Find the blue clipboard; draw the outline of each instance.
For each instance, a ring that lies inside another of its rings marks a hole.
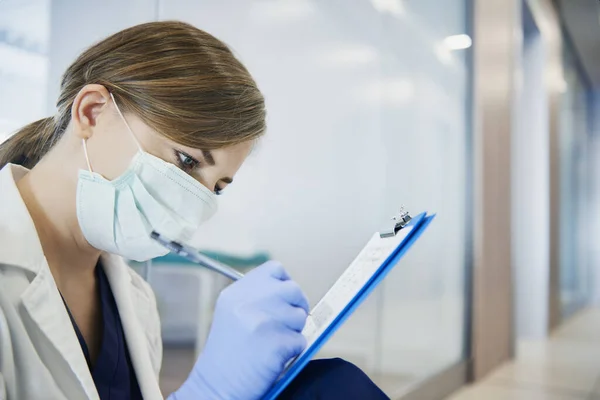
[[[435,215],[429,216],[424,212],[411,220],[403,229],[410,229],[409,233],[404,238],[359,291],[337,316],[334,320],[312,344],[276,382],[272,388],[263,396],[262,400],[275,400],[280,393],[285,389],[328,340],[385,277],[389,272],[393,268],[412,246],[421,235],[435,217]]]

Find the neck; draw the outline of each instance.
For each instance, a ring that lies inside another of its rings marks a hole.
[[[65,157],[60,156],[60,151],[52,151],[16,184],[33,220],[48,264],[59,289],[66,289],[72,284],[78,284],[83,279],[88,280],[92,277],[101,252],[92,247],[86,240],[78,224],[76,213],[76,195],[78,167],[70,164]]]

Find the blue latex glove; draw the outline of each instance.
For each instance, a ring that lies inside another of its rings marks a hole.
[[[204,349],[186,382],[168,399],[173,400],[207,399],[214,400],[256,400],[262,397],[282,372],[287,362],[302,352],[306,345],[306,340],[301,333],[306,321],[309,307],[305,296],[297,284],[291,280],[281,265],[275,262],[269,262],[249,272],[243,279],[231,285],[222,292],[217,302],[212,326]]]

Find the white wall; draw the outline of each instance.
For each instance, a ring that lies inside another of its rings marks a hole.
[[[71,0],[53,0],[51,6],[50,40],[49,49],[49,65],[47,105],[48,114],[53,115],[56,111],[55,105],[58,98],[61,77],[67,68],[81,52],[96,42],[113,33],[133,25],[154,20],[157,13],[155,0],[107,0],[100,2],[79,1]]]
[[[513,265],[515,296],[516,337],[522,339],[541,338],[547,336],[548,328],[550,229],[549,201],[550,197],[549,166],[549,126],[548,97],[544,81],[545,43],[528,10],[524,8],[523,17],[524,34],[519,66],[521,79],[514,105],[516,109],[517,121],[513,130],[512,189]]]
[[[50,0],[32,0],[24,3],[19,0],[0,1],[0,142],[4,141],[9,135],[25,124],[47,116],[45,108],[46,94],[45,86],[48,76],[48,60],[47,55],[49,43],[50,15]]]
[[[466,107],[468,72],[464,51],[450,51],[443,43],[444,37],[465,33],[465,0],[399,2],[322,0],[255,0],[251,1],[167,0],[159,2],[159,19],[181,19],[208,31],[230,44],[255,77],[267,99],[269,132],[221,199],[221,210],[201,234],[206,248],[244,253],[265,249],[285,265],[315,303],[358,252],[369,236],[403,204],[413,212],[427,211],[440,213],[435,223],[391,276],[377,295],[361,308],[329,345],[326,354],[345,356],[367,367],[379,367],[382,371],[423,377],[459,361],[463,355],[464,307],[467,136]],[[68,0],[53,3],[49,107],[55,101],[58,76],[81,49],[113,31],[154,18],[156,1],[111,1],[100,4]]]

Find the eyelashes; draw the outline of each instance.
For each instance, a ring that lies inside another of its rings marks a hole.
[[[198,160],[187,154],[178,150],[174,150],[175,157],[179,167],[187,173],[191,173],[197,168],[199,167],[200,163]]]
[[[174,150],[174,153],[177,164],[184,172],[190,174],[200,167],[200,161],[186,153],[178,150]],[[213,190],[216,195],[221,195],[223,190],[220,186],[216,185]]]

